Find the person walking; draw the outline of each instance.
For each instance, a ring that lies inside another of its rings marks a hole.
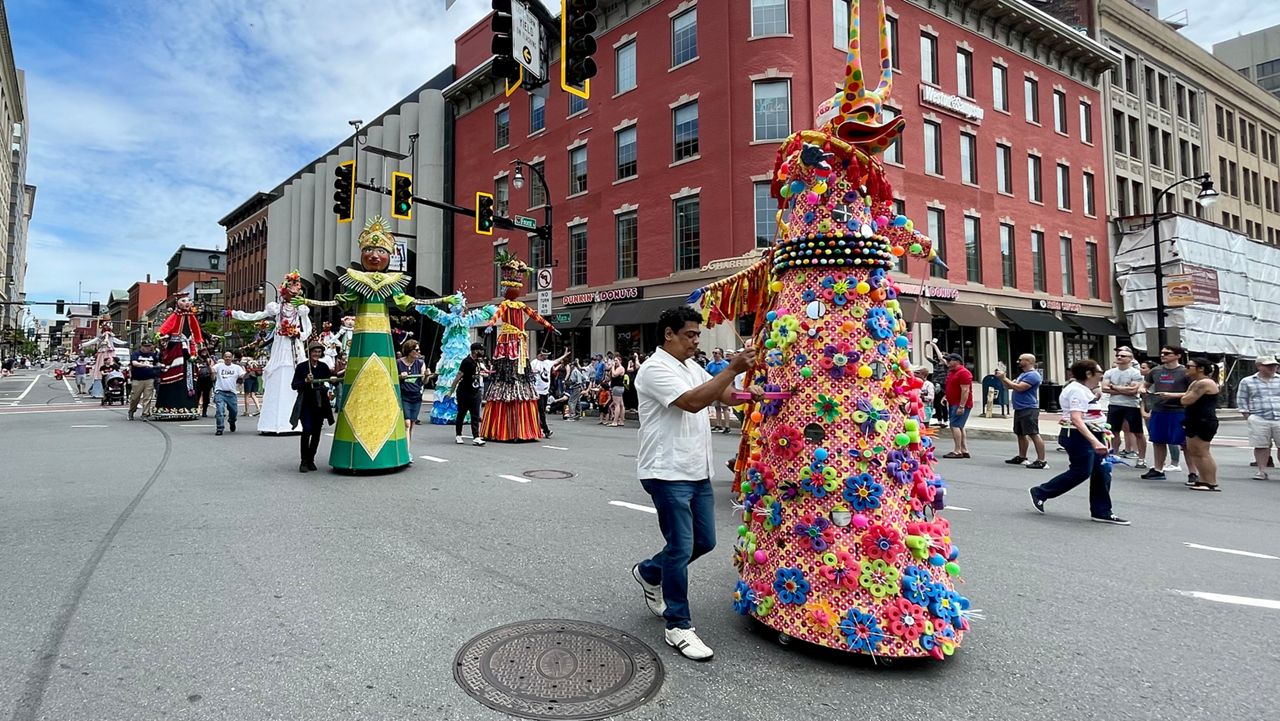
[[[962,357],[955,353],[949,353],[944,358],[948,367],[945,392],[948,409],[948,418],[954,445],[953,451],[943,455],[943,458],[956,459],[967,459],[971,457],[967,445],[967,436],[965,427],[973,406],[972,391],[973,377],[971,372],[964,366]]]
[[[1192,479],[1190,474],[1186,484],[1191,490],[1215,492],[1219,490],[1216,474],[1217,465],[1211,454],[1210,445],[1218,430],[1219,426],[1216,410],[1220,389],[1215,379],[1218,374],[1218,366],[1202,356],[1189,359],[1186,365],[1187,377],[1189,383],[1187,391],[1179,393],[1168,392],[1160,394],[1163,398],[1179,402],[1185,409],[1183,428],[1186,441],[1185,449],[1189,468],[1194,466],[1197,472]]]
[[[1145,468],[1146,440],[1143,428],[1143,418],[1140,395],[1144,379],[1140,370],[1134,366],[1133,352],[1125,347],[1117,350],[1115,357],[1115,366],[1105,372],[1101,385],[1102,392],[1108,394],[1107,422],[1114,435],[1111,445],[1112,453],[1119,451],[1122,440],[1132,439],[1132,443],[1125,444],[1134,448],[1135,468]]]
[[[244,413],[245,417],[258,415],[261,411],[261,405],[257,396],[258,387],[261,376],[261,369],[257,361],[245,357],[242,362],[246,370],[242,385],[244,404]],[[250,412],[250,405],[254,408],[254,412]]]
[[[663,311],[657,322],[664,343],[638,371],[636,380],[640,422],[637,472],[641,485],[653,500],[665,545],[657,554],[632,566],[631,574],[642,587],[648,610],[666,620],[665,642],[691,660],[708,661],[714,653],[699,637],[692,625],[688,597],[688,565],[715,547],[715,500],[711,484],[715,468],[708,408],[717,401],[734,404],[732,383],[737,374],[748,371],[754,364],[756,352],[750,347],[735,355],[726,368],[713,378],[693,360],[701,334],[701,313],[690,306],[679,306]],[[751,390],[758,401],[763,392],[755,386]]]
[[[1070,465],[1067,469],[1044,484],[1030,488],[1029,492],[1035,510],[1044,515],[1046,501],[1063,495],[1087,480],[1090,481],[1090,514],[1093,521],[1118,525],[1130,525],[1129,521],[1114,515],[1109,491],[1111,477],[1110,464],[1107,460],[1108,447],[1101,439],[1101,428],[1091,428],[1086,421],[1086,415],[1095,399],[1095,390],[1101,381],[1103,370],[1097,362],[1091,359],[1082,359],[1072,364],[1070,371],[1073,380],[1064,387],[1059,398],[1062,415],[1059,443],[1067,450]]]
[[[588,383],[588,374],[581,362],[570,360],[564,382],[566,393],[568,397],[563,416],[563,420],[577,421],[581,417],[579,408],[581,396]]]
[[[947,428],[948,414],[947,403],[945,390],[948,373],[948,365],[945,356],[938,346],[936,340],[930,338],[925,347],[926,359],[934,366],[929,378],[934,387],[933,416],[937,421],[940,429]]]
[[[396,361],[399,377],[401,407],[404,416],[407,440],[411,443],[413,428],[420,414],[423,400],[423,386],[425,367],[425,362],[421,356],[418,341],[410,339],[405,341],[401,347],[402,357]]]
[[[1249,442],[1253,449],[1257,472],[1252,476],[1253,480],[1270,480],[1266,468],[1272,466],[1271,451],[1273,444],[1280,450],[1280,380],[1277,376],[1277,358],[1273,355],[1263,355],[1255,360],[1256,373],[1242,380],[1237,391],[1237,407],[1247,422]]]
[[[228,351],[223,354],[222,363],[212,367],[211,374],[214,380],[213,391],[213,400],[215,407],[215,418],[216,430],[215,435],[219,436],[223,435],[225,418],[227,427],[231,433],[235,433],[239,402],[238,397],[238,387],[247,371],[240,365],[235,363],[233,353]]]
[[[470,354],[461,361],[450,392],[457,400],[457,412],[455,418],[455,444],[464,444],[462,430],[464,422],[469,417],[474,446],[484,446],[485,442],[480,433],[482,386],[482,377],[483,369],[480,362],[484,354],[484,344],[479,342],[473,342],[470,347]]]
[[[729,420],[729,407],[716,400],[711,409],[711,422],[713,432],[730,433]],[[705,370],[713,377],[729,365],[724,356],[724,350],[717,348],[713,350],[712,359],[706,363]]]
[[[159,374],[160,354],[155,349],[153,341],[149,339],[143,339],[138,350],[131,353],[130,366],[130,399],[128,411],[128,420],[134,420],[136,411],[141,407],[144,420],[150,417],[155,395],[155,380]]]
[[[82,353],[75,358],[74,375],[77,395],[82,395],[86,394],[85,381],[89,368],[89,361]],[[7,366],[5,370],[10,370],[12,367],[13,359],[6,359]]]
[[[1180,363],[1185,350],[1176,346],[1165,346],[1160,349],[1160,364],[1154,367],[1144,388],[1154,395],[1149,425],[1150,440],[1154,447],[1154,466],[1140,477],[1146,480],[1166,480],[1166,471],[1182,470],[1175,465],[1165,465],[1169,447],[1176,446],[1185,451],[1185,436],[1182,425],[1185,415],[1184,409],[1178,400],[1165,395],[1167,393],[1182,393],[1187,390],[1189,383],[1186,377],[1186,368]],[[1188,479],[1195,477],[1194,460],[1187,458]]]
[[[530,361],[529,364],[534,392],[537,396],[537,413],[540,426],[543,437],[549,438],[554,434],[547,424],[546,417],[551,389],[552,376],[556,369],[571,357],[571,350],[567,350],[559,357],[553,361],[549,359],[549,351],[544,348],[538,350],[536,359]]]
[[[1034,355],[1027,353],[1019,356],[1018,361],[1020,373],[1016,379],[1011,381],[1003,371],[997,368],[995,375],[1003,385],[1013,391],[1012,403],[1014,410],[1013,430],[1017,438],[1018,455],[1005,461],[1008,465],[1023,465],[1030,469],[1046,469],[1048,466],[1045,453],[1045,446],[1039,430],[1039,390],[1042,383],[1042,376],[1036,369],[1036,359]],[[1028,461],[1027,454],[1029,445],[1035,449],[1036,461]]]
[[[324,345],[316,340],[308,345],[308,359],[296,366],[291,385],[298,395],[294,410],[301,429],[299,473],[318,470],[314,462],[324,422],[334,425],[334,416],[324,381],[333,377],[331,369],[324,361]]]
[[[200,348],[195,365],[196,380],[195,385],[197,402],[201,410],[201,417],[207,417],[207,412],[212,399],[213,381],[213,366],[214,362],[211,358],[207,348]]]
[[[614,357],[610,368],[606,371],[606,377],[610,392],[609,421],[605,424],[610,427],[619,427],[624,426],[625,420],[624,397],[627,384],[626,369],[620,357]]]

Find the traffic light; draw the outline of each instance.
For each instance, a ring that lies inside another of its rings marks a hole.
[[[411,220],[412,216],[413,193],[412,186],[412,175],[407,173],[392,172],[392,217],[401,220]]]
[[[127,318],[124,322],[124,329],[126,334],[129,334],[132,330],[133,325],[133,321]]]
[[[483,192],[476,192],[476,233],[483,235],[492,235],[494,224],[494,197],[492,194]]]
[[[99,301],[91,301],[91,312],[90,314],[92,318],[97,319],[100,315],[101,309],[101,305]]]
[[[561,64],[561,84],[564,91],[589,99],[589,79],[597,74],[596,64],[592,57],[598,47],[593,34],[597,28],[597,22],[594,14],[598,6],[598,0],[561,0],[561,35],[562,41]]]
[[[56,302],[56,315],[63,315],[65,312],[65,301],[62,299],[58,299]]]
[[[491,27],[493,34],[491,50],[494,57],[491,68],[492,77],[505,80],[506,95],[510,96],[523,82],[523,67],[515,60],[513,34],[512,0],[492,0],[492,8],[494,12],[491,19]]]
[[[337,216],[337,223],[343,223],[351,222],[353,218],[353,205],[355,174],[355,160],[349,160],[338,165],[335,169],[334,211]]]

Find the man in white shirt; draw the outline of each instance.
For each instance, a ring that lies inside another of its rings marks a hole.
[[[538,398],[538,416],[543,436],[548,438],[553,435],[546,422],[546,413],[551,384],[551,378],[555,369],[571,357],[571,350],[566,350],[564,354],[554,361],[548,360],[549,352],[545,349],[540,349],[537,354],[537,358],[528,362],[533,379],[533,386]]]
[[[234,362],[234,356],[230,351],[223,353],[223,362],[212,367],[214,378],[214,394],[216,429],[215,435],[219,436],[223,435],[224,421],[224,407],[228,418],[230,432],[235,433],[238,408],[238,400],[237,387],[246,372],[244,368]]]
[[[734,356],[714,378],[694,361],[701,333],[701,313],[689,306],[680,306],[664,311],[657,322],[664,344],[641,366],[635,379],[640,422],[637,468],[641,484],[653,499],[666,545],[658,554],[633,566],[632,575],[641,584],[649,611],[666,619],[665,642],[692,660],[708,661],[714,653],[697,636],[691,622],[688,600],[688,563],[715,548],[714,498],[710,480],[715,473],[708,408],[715,403],[735,404],[733,378],[754,366],[756,349],[749,347]],[[763,390],[753,385],[749,390],[757,399],[762,398]]]

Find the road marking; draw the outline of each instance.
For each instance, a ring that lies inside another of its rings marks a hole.
[[[70,428],[106,428],[110,426],[105,425],[89,425],[71,425]]]
[[[1168,589],[1175,594],[1217,602],[1280,610],[1280,600],[1265,599],[1195,591],[1186,591],[1175,589]]]
[[[66,387],[68,394],[73,397],[75,403],[80,404],[84,402],[79,396],[72,388],[70,380],[68,377],[64,376],[62,379]]]
[[[570,449],[566,447],[555,446],[551,445],[544,445],[541,447],[556,450],[566,451]]]
[[[11,415],[34,414],[52,413],[75,412],[106,411],[111,410],[109,407],[94,407],[78,408],[78,407],[55,409],[50,409],[41,407],[40,409],[24,410],[6,410],[0,409],[0,417]],[[114,410],[121,410],[117,408]]]
[[[10,406],[17,406],[29,393],[36,383],[41,378],[41,374],[38,374],[32,378],[31,381],[25,390],[19,395],[17,399],[11,402]]]
[[[211,428],[215,426],[212,424],[180,424],[180,427],[201,428]]]
[[[498,477],[502,478],[520,483],[530,483],[531,479],[526,478],[518,476],[505,474],[502,474]]]
[[[639,504],[622,501],[609,501],[609,504],[612,505],[629,509],[649,513],[656,514],[657,512],[656,508]]]
[[[1246,551],[1224,548],[1208,546],[1184,541],[1183,545],[1189,548],[1203,550],[1212,551],[1255,558],[1275,560],[1280,560],[1277,556]]]
[[[946,505],[943,510],[950,510],[971,512],[972,509],[964,507]]]
[[[445,463],[449,460],[441,458],[428,455],[422,455],[418,457],[421,459],[430,461],[438,463]]]

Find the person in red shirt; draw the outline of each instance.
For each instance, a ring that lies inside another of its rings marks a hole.
[[[965,427],[973,405],[972,393],[973,375],[964,365],[962,357],[958,354],[952,353],[945,356],[948,372],[945,387],[945,393],[949,409],[949,418],[954,446],[953,451],[944,455],[943,458],[971,458],[967,446],[967,438]]]

